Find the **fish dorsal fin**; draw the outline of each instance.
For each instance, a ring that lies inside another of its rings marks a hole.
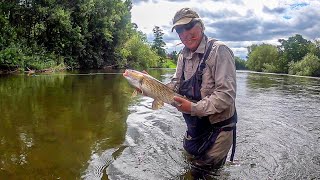
[[[152,109],[155,110],[156,110],[162,107],[163,105],[164,107],[164,102],[159,100],[154,100],[152,104]]]

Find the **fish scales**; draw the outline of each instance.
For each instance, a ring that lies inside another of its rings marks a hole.
[[[146,86],[147,87],[141,89],[148,89],[154,93],[154,99],[159,99],[169,104],[170,104],[173,102],[173,98],[176,93],[175,93],[168,88],[168,87],[161,83],[153,79],[151,79],[145,76],[142,83],[142,86]],[[149,95],[152,96],[152,95],[153,94]]]
[[[152,104],[152,109],[157,109],[164,105],[162,104],[165,103],[170,104],[175,106],[177,105],[173,98],[175,97],[173,96],[178,96],[184,98],[186,98],[176,93],[171,89],[167,86],[158,80],[147,74],[142,73],[138,71],[127,69],[123,74],[123,76],[127,79],[130,84],[142,93],[142,95],[150,97],[154,99],[153,103]],[[137,91],[134,91],[133,95],[137,95]]]

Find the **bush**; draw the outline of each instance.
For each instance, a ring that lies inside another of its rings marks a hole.
[[[11,45],[4,49],[0,51],[0,66],[5,67],[9,69],[14,69],[29,70],[27,69],[38,70],[52,68],[58,65],[59,64],[63,63],[63,58],[52,53],[50,53],[46,52],[43,48],[35,47],[30,48],[15,44],[11,44]],[[36,52],[38,53],[33,53]]]
[[[14,44],[11,44],[11,45],[7,47],[0,51],[0,66],[2,66],[6,67],[10,69],[11,68],[23,67],[24,65],[24,59],[26,58],[24,55],[22,48]]]
[[[272,64],[266,63],[264,63],[263,66],[263,72],[274,73],[283,73],[283,71],[282,71],[280,66],[276,63],[270,63]]]
[[[263,72],[270,72],[268,73],[277,72],[278,71],[276,66],[272,64],[265,63],[264,65],[263,63]]]
[[[152,50],[151,49],[149,45],[143,42],[141,38],[137,35],[134,35],[131,39],[127,41],[124,47],[121,51],[121,56],[125,59],[118,62],[118,66],[123,67],[127,67],[136,68],[140,67],[142,68],[157,67],[159,60],[160,57]]]
[[[267,64],[272,64],[277,58],[278,60],[278,52],[276,47],[272,45],[264,44],[256,46],[253,48],[252,52],[250,52],[248,59],[246,63],[247,67],[251,70],[258,71],[260,72],[263,71],[264,65]]]
[[[52,54],[47,54],[43,56],[41,55],[32,55],[27,57],[28,59],[25,63],[25,67],[23,68],[27,68],[36,70],[47,69],[53,67],[57,65],[56,61],[55,63],[56,56]]]
[[[289,65],[289,74],[305,76],[315,76],[319,77],[320,75],[320,59],[316,56],[314,54],[308,53],[301,61],[295,62],[297,63],[291,62]]]
[[[165,63],[161,66],[164,68],[176,68],[176,64],[170,59],[165,59]]]

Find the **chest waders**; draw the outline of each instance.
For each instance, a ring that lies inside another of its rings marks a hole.
[[[233,161],[235,151],[236,137],[236,126],[230,127],[222,127],[229,124],[237,122],[237,112],[230,118],[219,123],[211,124],[208,116],[202,117],[192,116],[188,114],[183,113],[183,116],[187,125],[187,131],[185,136],[183,145],[185,150],[190,154],[196,157],[200,157],[206,153],[214,144],[218,136],[221,131],[233,131],[233,140],[232,151],[230,161]],[[185,80],[184,74],[185,64],[185,57],[183,60],[182,74],[180,82],[179,94],[186,96],[189,100],[200,101],[201,99],[201,93],[200,91],[201,87],[203,70],[206,65],[205,63],[212,49],[213,41],[210,41],[206,49],[204,56],[200,57],[200,62],[198,66],[196,71],[190,79]]]

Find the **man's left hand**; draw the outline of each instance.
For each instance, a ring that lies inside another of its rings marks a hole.
[[[176,102],[176,106],[175,107],[181,112],[189,114],[191,113],[191,102],[188,100],[180,97],[174,96],[174,101]]]

